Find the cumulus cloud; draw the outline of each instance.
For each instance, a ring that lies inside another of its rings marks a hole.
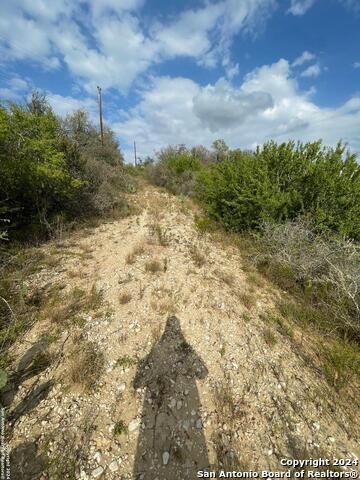
[[[302,77],[316,77],[320,75],[321,73],[321,69],[319,65],[318,64],[314,64],[305,69],[301,74]]]
[[[305,14],[314,4],[316,0],[291,0],[291,4],[289,9],[288,12],[296,16],[301,16]]]
[[[285,141],[290,139],[311,140],[322,138],[326,144],[334,145],[341,138],[348,143],[353,150],[360,151],[360,140],[358,129],[360,122],[360,97],[355,96],[338,108],[321,108],[311,101],[309,92],[302,92],[294,75],[292,68],[287,60],[282,59],[271,65],[265,65],[256,69],[245,77],[243,84],[237,90],[225,81],[203,88],[190,79],[165,77],[153,78],[151,84],[141,92],[141,100],[124,121],[113,124],[123,146],[130,145],[136,138],[140,157],[150,154],[167,144],[185,143],[190,146],[201,144],[210,147],[214,139],[221,137],[232,147],[251,148],[268,140]],[[265,92],[272,100],[272,105],[267,106],[265,102],[255,111],[248,115],[247,107],[252,100],[257,99],[257,92]],[[226,105],[226,101],[240,104],[239,110],[246,118],[227,111]],[[216,104],[220,110],[219,117],[214,114],[213,102],[218,100],[217,94],[222,99],[228,95],[223,108],[220,101]],[[206,108],[210,116],[215,115],[212,121],[204,122]],[[199,99],[201,99],[203,112],[199,119]],[[248,100],[244,108],[241,103],[244,97]]]
[[[276,4],[276,0],[242,0],[241,5],[235,0],[222,0],[215,2],[207,2],[201,8],[184,10],[174,18],[148,21],[146,26],[138,19],[139,11],[146,0],[84,0],[80,2],[72,2],[68,0],[57,0],[50,3],[45,0],[14,0],[6,3],[2,9],[0,20],[0,54],[7,60],[27,60],[38,63],[47,68],[58,68],[65,64],[78,83],[88,91],[93,90],[96,83],[101,83],[104,89],[114,87],[124,92],[145,72],[153,65],[162,61],[180,56],[187,56],[195,59],[198,63],[208,67],[222,65],[228,77],[231,78],[238,73],[238,65],[230,59],[230,47],[233,36],[242,31],[250,31],[257,25],[263,23]]]
[[[360,62],[354,62],[353,67],[355,69],[359,69],[360,67]]]
[[[209,127],[212,132],[216,132],[243,123],[248,117],[253,116],[273,106],[273,101],[270,94],[262,91],[246,92],[234,89],[226,80],[220,79],[214,86],[209,85],[202,89],[193,99],[194,107],[194,112],[204,126]]]

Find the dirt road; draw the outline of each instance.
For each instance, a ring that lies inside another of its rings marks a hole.
[[[135,195],[138,212],[126,218],[105,224],[42,248],[55,261],[34,274],[30,283],[57,297],[49,302],[42,317],[13,351],[18,379],[7,399],[12,425],[11,437],[13,478],[150,479],[193,479],[198,471],[210,465],[238,470],[287,470],[279,465],[282,458],[353,458],[360,455],[358,413],[328,385],[309,346],[312,342],[295,327],[281,332],[270,319],[276,299],[283,294],[245,266],[239,250],[199,232],[194,225],[194,210],[186,201],[146,186]],[[28,366],[46,349],[51,361],[40,366],[36,374],[26,374]],[[94,286],[100,301],[81,302],[79,298]],[[68,299],[77,297],[74,307]]]

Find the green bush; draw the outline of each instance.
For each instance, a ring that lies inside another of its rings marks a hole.
[[[192,195],[195,182],[196,174],[201,168],[200,160],[182,146],[176,147],[167,147],[158,153],[158,162],[154,163],[149,163],[145,168],[145,176],[150,182],[158,186],[164,187],[173,193],[178,194]]]
[[[48,234],[53,231],[53,226],[60,218],[64,221],[90,215],[102,213],[123,203],[123,191],[127,188],[130,181],[123,166],[123,158],[112,131],[105,128],[104,146],[100,143],[97,129],[91,124],[86,113],[81,111],[76,112],[64,120],[57,117],[42,95],[35,92],[29,104],[23,105],[11,103],[7,107],[0,105],[0,239],[4,239],[4,220],[9,222],[9,239],[12,232],[23,232],[26,236]]]
[[[360,166],[356,160],[356,156],[345,151],[345,147],[339,143],[336,148],[325,148],[320,141],[306,144],[290,142],[279,145],[273,142],[268,143],[254,153],[245,153],[237,150],[230,152],[228,159],[200,171],[197,177],[196,189],[198,198],[212,217],[222,222],[226,228],[237,231],[259,228],[265,221],[278,223],[301,216],[307,216],[311,218],[318,229],[324,231],[333,231],[360,241]]]

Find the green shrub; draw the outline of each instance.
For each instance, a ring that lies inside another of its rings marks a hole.
[[[312,219],[318,230],[337,232],[360,241],[360,166],[356,160],[356,155],[352,155],[339,143],[336,148],[327,148],[322,146],[321,141],[307,144],[290,142],[279,145],[274,142],[269,142],[252,154],[236,150],[230,153],[228,159],[199,172],[196,186],[198,198],[213,218],[222,222],[226,228],[236,231],[260,228],[263,222],[280,222],[306,215]]]
[[[192,195],[195,182],[196,174],[201,168],[201,164],[199,159],[189,152],[182,146],[176,147],[167,147],[158,153],[158,163],[149,163],[145,168],[145,176],[150,182],[158,186],[164,187],[173,193],[177,194]]]
[[[100,144],[97,129],[91,124],[86,113],[81,111],[76,112],[62,120],[56,116],[42,95],[35,92],[29,104],[23,105],[12,103],[7,106],[0,105],[0,239],[4,238],[4,220],[9,222],[9,239],[13,238],[12,232],[22,231],[27,240],[32,236],[36,237],[45,233],[53,235],[60,220],[64,222],[86,215],[101,214],[106,211],[123,205],[123,192],[131,183],[129,175],[124,171],[123,158],[111,129],[105,129],[104,145]]]

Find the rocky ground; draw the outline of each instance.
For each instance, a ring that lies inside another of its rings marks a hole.
[[[195,209],[186,201],[150,187],[146,187],[136,194],[137,213],[124,219],[105,223],[93,229],[74,234],[70,238],[41,248],[54,260],[31,277],[29,289],[35,286],[48,296],[42,316],[13,350],[15,379],[4,394],[9,417],[7,426],[11,451],[12,479],[94,479],[196,479],[196,471],[210,465],[247,470],[281,470],[280,458],[355,458],[360,455],[358,407],[327,384],[309,338],[294,326],[291,331],[277,328],[271,320],[276,299],[283,294],[246,266],[238,249],[198,231],[194,223]]]

